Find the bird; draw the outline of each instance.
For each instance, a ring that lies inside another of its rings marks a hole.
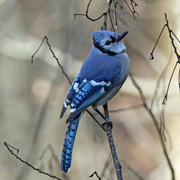
[[[126,48],[123,42],[123,38],[127,35],[128,31],[123,32],[119,34],[114,32],[105,30],[92,32],[93,44],[89,54],[85,60],[81,68],[79,73],[74,80],[68,92],[64,103],[61,111],[60,118],[64,116],[66,110],[70,105],[70,113],[67,119],[67,128],[65,136],[62,150],[61,161],[61,167],[64,172],[67,173],[71,167],[71,163],[73,147],[78,126],[80,120],[88,107],[92,106],[95,111],[98,106],[104,105],[115,96],[115,95],[120,89],[128,76],[129,72],[129,67],[130,61],[128,56],[125,52]]]

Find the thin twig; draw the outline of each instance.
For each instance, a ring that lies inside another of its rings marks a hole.
[[[169,89],[172,79],[173,76],[178,63],[180,63],[180,56],[177,51],[177,49],[174,43],[174,38],[173,40],[172,33],[178,41],[179,43],[179,40],[175,34],[170,28],[169,26],[169,22],[167,18],[167,14],[165,12],[164,16],[165,14],[165,18],[167,27],[169,34],[170,40],[171,38],[171,43],[174,49],[174,53],[175,53],[177,57],[177,61],[170,77],[170,78],[167,89],[165,96],[162,103],[165,104],[165,100],[166,102],[167,100]]]
[[[33,55],[32,54],[32,58],[31,63],[33,63],[34,59],[34,57],[37,53],[41,47],[45,39],[47,44],[49,48],[49,49],[56,61],[60,68],[61,68],[62,72],[65,76],[71,85],[71,81],[67,74],[65,72],[63,67],[60,63],[53,50],[52,49],[48,39],[46,35],[42,40],[41,44],[40,45]]]
[[[169,25],[169,22],[167,18],[167,14],[165,12],[164,16],[165,14],[165,18],[168,30],[170,39],[171,39],[171,43],[174,49],[175,54],[176,54],[178,61],[180,56],[179,53],[178,55],[177,49],[174,43],[174,40],[171,33],[174,32],[170,29]],[[177,36],[173,33],[173,34],[175,37]],[[176,39],[179,41],[177,37]]]
[[[153,60],[154,58],[153,54],[157,45],[164,30],[167,25],[168,24],[165,24],[162,29],[160,33],[160,35],[159,35],[154,47],[153,48],[150,54],[149,60]]]
[[[88,109],[86,110],[88,113],[95,121],[102,129],[102,130],[107,131],[105,129],[99,122]]]
[[[180,56],[178,52],[177,51],[177,47],[175,45],[174,40],[172,36],[173,35],[180,44],[180,41],[175,34],[171,28],[170,29],[169,22],[167,16],[166,12],[165,14],[164,12],[166,24],[163,27],[158,38],[152,51],[151,51],[149,59],[151,60],[155,59],[154,58],[153,54],[156,47],[163,32],[166,26],[167,28],[169,33],[169,37],[171,41],[172,47],[173,45],[174,53],[175,53],[177,57],[177,61],[170,77],[170,79],[168,83],[168,85],[165,96],[164,97],[162,104],[164,104],[165,106],[167,99],[169,90],[172,79],[173,76],[178,63],[180,64]]]
[[[115,28],[119,27],[118,26],[117,17],[117,12],[116,11],[118,3],[116,1],[114,4],[114,14],[115,24]]]
[[[56,155],[54,150],[51,144],[48,144],[48,147],[47,145],[43,152],[40,158],[40,160],[42,160],[47,150],[49,150],[51,154],[52,157],[51,158],[49,162],[51,163],[54,159],[56,163],[59,168],[60,169],[61,169],[61,165],[59,161],[58,156]]]
[[[132,107],[121,108],[113,110],[109,110],[109,113],[114,113],[123,111],[127,111],[134,110],[140,108],[144,106],[143,104],[138,104],[140,105],[130,106]]]
[[[165,74],[170,63],[172,58],[172,52],[169,59],[169,60],[162,72],[157,81],[156,86],[152,100],[151,99],[151,104],[149,110],[152,111],[156,98],[157,100],[158,90],[160,89],[159,85],[160,87],[160,83],[163,78],[163,90],[162,94],[164,98],[165,94],[165,86],[164,88],[165,84]],[[166,132],[168,137],[170,141],[170,146],[172,146],[171,143],[171,141],[168,130],[166,129],[165,122],[164,110],[165,106],[161,106],[160,119],[160,126],[159,128],[163,137],[164,141],[166,141],[166,139],[165,132]]]
[[[165,105],[167,100],[169,90],[172,79],[173,76],[178,63],[178,61],[177,61],[173,70],[170,77],[168,84],[167,90],[162,103],[163,104]]]
[[[130,0],[133,11],[133,16],[135,20],[135,14],[139,15],[139,14],[135,9],[135,7],[139,6],[138,5],[134,0]]]
[[[30,164],[26,161],[25,161],[22,159],[9,148],[13,146],[10,145],[6,142],[4,142],[4,144],[10,153],[14,156],[20,161],[24,164],[25,164],[30,167],[34,170],[37,171],[42,174],[46,175],[50,177],[58,180],[63,180],[55,176],[40,170],[39,168],[35,168],[34,166]],[[13,149],[17,149],[15,148],[13,147]]]
[[[86,13],[84,14],[74,14],[74,18],[75,20],[76,16],[80,16],[78,15],[83,16],[84,16],[91,21],[94,21],[92,22],[97,21],[100,19],[106,14],[108,13],[106,12],[102,13],[100,16],[94,19],[89,16],[89,10],[92,0],[89,0],[89,2],[87,6]],[[111,4],[112,2],[112,0],[111,0]]]
[[[170,159],[165,145],[162,134],[161,135],[161,131],[158,125],[158,122],[156,118],[152,112],[148,107],[146,101],[146,100],[143,93],[141,89],[134,78],[131,73],[129,74],[132,81],[134,85],[137,89],[138,91],[142,101],[144,105],[144,107],[152,119],[158,134],[161,145],[165,156],[172,176],[172,180],[175,180],[175,174],[174,169],[172,165],[172,163]]]
[[[16,150],[17,154],[19,154],[19,149],[16,148],[5,142],[4,143],[5,147],[6,145],[15,150]]]
[[[120,6],[117,2],[113,0],[109,0],[108,4],[108,8],[107,11],[103,12],[100,16],[96,18],[92,18],[89,16],[89,12],[90,6],[92,2],[92,0],[89,0],[86,10],[85,14],[80,13],[76,14],[74,14],[74,19],[76,19],[76,16],[83,16],[87,18],[89,20],[93,22],[97,21],[103,18],[104,17],[103,27],[102,25],[101,29],[103,30],[107,30],[107,15],[109,15],[109,19],[110,19],[111,26],[114,32],[115,32],[115,28],[114,27],[112,18],[111,13],[111,7],[112,3],[114,3],[115,11],[115,25],[117,28],[117,22],[116,5],[118,4],[122,10],[122,6]],[[135,2],[131,0],[131,3],[132,9],[129,5],[126,0],[124,0],[128,8],[132,14],[135,21],[137,21],[135,17],[135,14],[139,15],[137,11],[135,9],[136,5],[137,7],[137,3],[135,3]]]
[[[178,42],[179,44],[180,42],[180,41],[176,35],[172,30],[171,32]]]
[[[112,153],[110,153],[105,163],[104,162],[104,166],[100,176],[102,178],[104,178],[105,174],[105,172],[108,168],[110,165],[111,159],[112,161],[111,154]]]
[[[155,100],[159,89],[159,85],[161,80],[165,75],[165,71],[166,72],[169,65],[171,61],[172,57],[172,52],[169,59],[169,60],[162,72],[157,81],[155,90],[153,96],[152,100],[151,101],[150,109],[151,111],[154,104]]]
[[[95,171],[88,177],[93,177],[95,174],[96,176],[99,180],[101,180],[101,179],[97,172]]]
[[[108,12],[110,20],[111,26],[114,32],[115,32],[115,31],[112,18],[111,15],[111,9],[110,8],[111,6],[109,4]]]
[[[125,163],[125,167],[132,173],[140,180],[144,180],[144,178],[129,165],[130,164]]]
[[[139,15],[139,14],[135,9],[133,3],[133,2],[135,3],[135,8],[137,5],[138,7],[137,3],[136,3],[133,1],[131,0],[130,0],[131,4],[131,7],[129,5],[127,1],[125,0],[124,1],[126,4],[128,8],[132,14],[135,21],[137,21],[136,16],[135,18],[135,14]],[[132,7],[132,9],[130,8]]]

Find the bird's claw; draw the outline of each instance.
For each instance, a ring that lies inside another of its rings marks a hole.
[[[103,122],[101,126],[102,126],[105,127],[103,126],[110,127],[111,127],[112,130],[113,126],[113,125],[111,120],[107,119],[104,123]]]

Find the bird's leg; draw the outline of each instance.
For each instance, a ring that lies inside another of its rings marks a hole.
[[[105,116],[96,108],[92,108],[105,120],[106,120]]]
[[[106,120],[107,119],[109,119],[108,108],[108,104],[107,103],[103,105],[104,112]]]
[[[109,118],[108,108],[108,104],[107,103],[103,105],[103,106],[105,117],[106,122],[105,123],[106,125],[111,127],[112,130],[113,126],[112,122]]]
[[[97,108],[93,108],[104,120],[105,122],[100,125],[104,127],[106,124],[106,118]]]

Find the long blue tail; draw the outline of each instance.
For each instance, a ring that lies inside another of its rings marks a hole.
[[[62,151],[61,160],[61,167],[64,172],[68,172],[69,169],[71,165],[71,161],[73,148],[74,143],[77,130],[80,118],[81,118],[84,113],[81,112],[81,113],[69,122],[68,125],[65,137]]]

